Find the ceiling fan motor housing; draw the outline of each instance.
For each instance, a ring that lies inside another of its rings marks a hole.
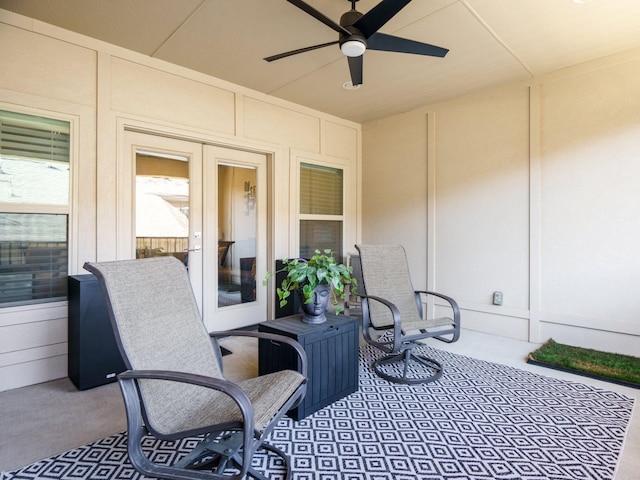
[[[351,33],[351,35],[347,35],[346,33],[340,33],[339,46],[344,54],[351,57],[356,57],[361,55],[365,52],[367,45],[366,39],[360,30],[352,25],[363,16],[363,14],[353,9],[343,14],[340,20],[340,24],[343,28]]]

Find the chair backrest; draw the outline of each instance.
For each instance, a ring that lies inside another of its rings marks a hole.
[[[380,297],[395,304],[399,311],[402,321],[417,321],[421,319],[410,275],[404,248],[400,245],[355,245],[359,252],[362,281],[362,285],[357,290],[364,290],[364,294]],[[374,328],[383,328],[393,326],[393,318],[388,308],[377,301],[369,301],[369,319]]]
[[[85,268],[98,278],[102,286],[119,347],[126,366],[134,370],[155,370],[178,371],[216,377],[222,376],[212,342],[202,321],[185,267],[177,258],[169,256],[153,258],[84,264]],[[199,408],[198,404],[206,401],[206,393],[201,388],[154,380],[145,380],[140,382],[147,417],[156,431],[168,433],[178,424],[180,415],[189,415],[189,411]],[[189,398],[190,408],[184,398]]]
[[[361,296],[365,294],[363,283],[361,264],[359,255],[352,254],[350,257],[350,265],[352,268],[352,277],[356,279],[356,287],[351,293],[356,295]]]

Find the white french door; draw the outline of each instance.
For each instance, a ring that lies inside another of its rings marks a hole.
[[[126,131],[124,135],[125,151],[118,177],[118,258],[140,258],[171,255],[181,259],[187,269],[197,303],[208,330],[224,330],[246,326],[265,320],[267,311],[266,290],[261,281],[266,271],[267,232],[266,191],[266,155],[258,154],[136,132]]]
[[[203,228],[207,244],[203,245],[205,294],[203,307],[205,320],[209,330],[223,330],[252,325],[267,319],[266,287],[261,284],[266,272],[267,232],[267,157],[263,154],[205,145],[203,166],[204,210]]]

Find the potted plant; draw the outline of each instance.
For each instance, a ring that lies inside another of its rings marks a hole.
[[[308,260],[298,258],[292,259],[284,258],[283,263],[283,268],[273,273],[268,272],[263,283],[266,284],[276,273],[287,272],[286,276],[276,291],[282,307],[286,305],[292,291],[297,290],[303,303],[303,321],[307,323],[321,323],[327,320],[324,314],[330,296],[336,313],[341,313],[343,309],[339,301],[346,298],[345,289],[346,285],[356,286],[356,279],[352,276],[352,268],[336,262],[332,250],[326,249],[322,251],[316,249],[314,255]]]

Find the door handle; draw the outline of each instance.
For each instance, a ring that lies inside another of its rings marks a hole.
[[[198,245],[199,246],[194,246],[194,248],[190,249],[185,249],[184,252],[200,252],[202,248],[202,247]]]

